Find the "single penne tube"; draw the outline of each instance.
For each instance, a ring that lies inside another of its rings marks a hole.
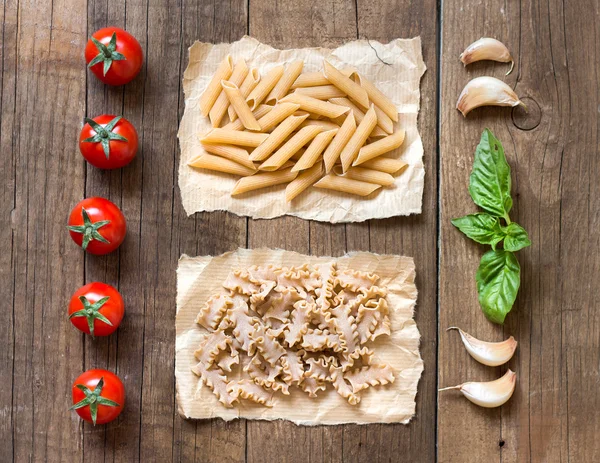
[[[331,98],[329,102],[343,106],[347,106],[353,111],[357,124],[361,123],[365,113],[354,103],[347,98]],[[381,127],[377,126],[373,130],[370,135],[371,138],[379,138],[384,137],[388,135]]]
[[[274,106],[265,105],[272,108],[272,111],[258,119],[258,122],[261,127],[261,131],[265,132],[276,126],[299,109],[299,105],[290,103],[281,103]]]
[[[402,172],[407,168],[408,164],[404,161],[392,158],[382,157],[378,157],[362,163],[361,167],[377,170],[391,174],[398,174]]]
[[[322,128],[317,126],[310,126],[304,128],[299,131],[276,151],[264,162],[259,166],[259,170],[274,171],[278,169],[296,153],[300,149],[322,131]]]
[[[374,107],[377,117],[377,125],[383,129],[386,133],[391,134],[394,132],[393,123],[391,119],[378,107],[375,104]]]
[[[381,185],[369,183],[340,176],[330,173],[318,181],[313,185],[314,187],[337,191],[362,196],[366,196],[381,188]]]
[[[287,185],[285,193],[286,202],[292,201],[296,197],[305,190],[311,186],[321,178],[324,172],[322,163],[317,163],[297,176],[294,180]]]
[[[337,133],[339,129],[333,129],[318,134],[312,141],[306,150],[296,163],[292,170],[293,171],[298,171],[310,168],[318,161],[322,153]]]
[[[199,140],[203,143],[226,144],[253,147],[257,147],[269,137],[269,135],[260,133],[242,131],[238,131],[221,128],[214,128]]]
[[[364,108],[369,108],[369,98],[366,90],[353,80],[345,75],[328,62],[329,61],[324,60],[324,68],[323,73],[330,83],[334,85]]]
[[[268,172],[258,173],[250,176],[246,176],[238,180],[231,193],[232,196],[237,195],[251,191],[277,185],[291,182],[298,174],[295,172],[291,172],[291,167],[283,170],[274,172]]]
[[[345,93],[338,88],[333,85],[322,85],[324,86],[305,87],[296,89],[294,93],[305,95],[321,100],[331,100],[331,99],[345,96]]]
[[[189,166],[211,170],[226,173],[242,176],[246,176],[254,174],[256,170],[242,165],[229,159],[222,157],[204,153],[194,158],[188,162]]]
[[[229,79],[233,71],[233,61],[231,56],[227,55],[219,65],[216,71],[200,99],[200,106],[201,114],[205,117],[207,117],[222,89],[220,84],[221,80],[225,80]]]
[[[239,87],[243,97],[246,98],[250,93],[258,84],[260,80],[260,74],[257,68],[252,68],[249,72],[246,77],[242,83]],[[231,123],[237,119],[237,115],[232,107],[228,107],[228,113]]]
[[[405,137],[405,132],[403,129],[399,129],[391,135],[390,135],[360,148],[358,155],[352,164],[354,166],[360,165],[367,161],[394,150],[401,146]]]
[[[300,128],[302,128],[308,126],[318,126],[322,127],[324,131],[332,130],[341,128],[339,127],[341,126],[333,122],[324,120],[318,120],[308,119],[301,123],[299,127]]]
[[[274,107],[269,105],[261,104],[252,113],[257,120],[258,121],[274,109]],[[244,126],[242,122],[238,118],[236,120],[227,124],[222,128],[232,130],[244,130]]]
[[[328,146],[323,155],[326,173],[330,172],[335,163],[338,159],[343,149],[354,133],[356,129],[354,114],[351,111],[350,113],[331,142]]]
[[[324,85],[328,85],[329,82],[322,72],[308,72],[300,74],[291,87],[291,89]]]
[[[282,144],[287,137],[306,119],[306,116],[294,116],[292,115],[287,118],[280,124],[269,134],[265,135],[268,137],[254,150],[253,150],[250,156],[253,161],[263,161],[268,158],[275,149]]]
[[[212,144],[208,143],[203,145],[204,150],[209,153],[214,154],[226,158],[251,169],[256,170],[254,163],[250,159],[249,153],[245,149],[231,145],[217,144]]]
[[[229,101],[225,92],[222,90],[209,113],[209,118],[213,127],[218,127],[227,111],[229,105]],[[249,70],[244,59],[240,59],[234,66],[233,71],[228,81],[237,86],[241,85],[248,74]]]
[[[287,94],[295,80],[296,80],[302,71],[304,63],[304,60],[295,60],[287,66],[283,74],[275,86],[266,98],[266,104],[275,104]]]
[[[343,149],[339,156],[342,164],[343,172],[347,172],[350,167],[356,158],[361,147],[365,144],[368,137],[375,127],[377,123],[377,119],[373,104],[361,122],[357,127],[351,138]]]
[[[261,127],[247,104],[238,87],[233,83],[226,81],[222,81],[221,84],[224,91],[231,105],[245,128],[251,130],[259,131]]]
[[[363,76],[357,73],[353,73],[354,79],[367,93],[369,100],[384,112],[392,121],[397,122],[398,120],[398,112],[396,107],[393,102],[378,89],[373,83]]]
[[[342,175],[347,178],[380,185],[387,186],[394,183],[394,178],[391,174],[381,171],[360,167],[351,167],[347,172],[342,174],[342,170],[341,166],[334,166],[333,172],[337,175]]]
[[[310,113],[320,115],[329,118],[335,118],[350,111],[348,108],[323,101],[304,95],[298,94],[294,92],[281,99],[280,102],[287,102],[299,104],[301,109]]]
[[[273,68],[265,75],[254,89],[250,93],[245,100],[253,111],[268,95],[275,86],[282,76],[284,72],[284,65],[278,65]]]

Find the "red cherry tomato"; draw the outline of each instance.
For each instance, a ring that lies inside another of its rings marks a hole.
[[[82,332],[96,336],[107,336],[113,333],[118,327],[124,315],[124,303],[122,298],[118,291],[110,285],[99,282],[93,282],[78,289],[71,298],[68,311],[70,320],[73,325]]]
[[[105,169],[115,169],[120,168],[130,163],[136,155],[138,148],[138,135],[133,125],[122,116],[102,115],[91,119],[86,118],[80,134],[79,147],[82,155],[89,163],[98,168]]]
[[[72,387],[72,398],[73,404],[70,409],[76,411],[81,418],[94,424],[104,424],[112,421],[119,416],[125,403],[125,389],[120,379],[113,373],[109,371],[101,369],[93,369],[85,372],[76,379]]]
[[[68,228],[72,239],[85,250],[91,254],[102,255],[113,251],[122,243],[126,234],[126,223],[125,218],[119,208],[109,200],[99,197],[91,197],[81,201],[72,209],[68,221]]]
[[[93,34],[91,39],[87,43],[85,50],[85,58],[91,71],[104,83],[116,86],[128,83],[139,73],[143,62],[143,51],[138,41],[130,34],[122,29],[114,27],[108,27],[99,30]]]

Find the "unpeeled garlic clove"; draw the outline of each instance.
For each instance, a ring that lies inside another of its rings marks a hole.
[[[506,75],[510,74],[512,72],[514,65],[514,61],[507,47],[501,42],[495,39],[484,37],[474,42],[466,48],[460,56],[460,60],[465,66],[471,63],[482,60],[491,60],[501,62],[511,62],[511,66]]]
[[[496,380],[488,382],[467,382],[456,386],[439,389],[438,392],[455,389],[460,391],[466,398],[477,405],[487,408],[493,408],[501,406],[509,400],[513,394],[516,384],[516,374],[509,369],[504,376]]]
[[[514,107],[518,105],[525,106],[512,89],[506,84],[498,79],[487,76],[473,78],[463,89],[458,99],[456,107],[465,117],[472,110],[478,107],[490,105],[495,106],[509,106]]]
[[[463,343],[467,351],[477,361],[485,365],[495,367],[503,364],[509,361],[513,356],[518,344],[513,336],[502,342],[488,342],[482,341],[474,337],[457,327],[449,327],[448,330],[454,329],[459,331]]]

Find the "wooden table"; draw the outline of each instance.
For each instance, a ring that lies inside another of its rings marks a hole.
[[[0,339],[2,350],[0,365],[0,460],[5,461],[119,461],[280,462],[495,461],[600,462],[600,316],[595,289],[600,275],[599,131],[600,7],[598,1],[512,1],[356,0],[126,0],[5,0],[2,9],[0,171],[2,182],[0,236]],[[360,37],[383,41],[421,35],[427,71],[422,81],[422,101],[419,126],[425,149],[426,179],[422,215],[344,225],[333,225],[288,218],[257,222],[222,212],[185,217],[177,187],[178,145],[176,132],[184,107],[181,80],[192,41],[235,41],[246,33],[277,47],[332,46]],[[217,254],[240,247],[272,246],[318,255],[360,250],[415,256],[419,296],[416,318],[422,337],[421,352],[426,366],[417,397],[417,415],[409,425],[298,427],[287,422],[185,421],[176,414],[174,374],[175,269],[179,255]],[[518,254],[523,273],[519,300],[503,328],[487,322],[477,304],[474,275],[483,247],[470,242],[452,227],[449,219],[475,210],[466,190],[475,146],[484,127],[490,127],[503,142],[513,171],[514,218],[528,230],[534,245]],[[507,406],[492,410],[479,409],[454,392],[437,395],[437,387],[499,377],[506,369],[482,367],[468,356],[455,333],[444,331],[455,324],[484,339],[499,340],[514,334],[520,345],[509,366],[518,373],[517,391]],[[140,76],[124,88],[107,88],[86,71],[82,55],[88,34],[105,25],[123,26],[139,39],[147,58]],[[78,154],[77,139],[84,115],[123,114],[139,129],[141,149],[134,163],[123,170],[104,172],[87,165]],[[72,243],[65,228],[68,211],[84,196],[105,196],[122,207],[130,232],[119,251],[105,257],[86,256]],[[95,341],[76,332],[66,318],[66,303],[76,287],[96,279],[117,286],[124,296],[128,313],[116,335]],[[118,422],[93,428],[68,411],[71,383],[85,368],[108,367],[123,378],[129,399]],[[529,113],[498,108],[478,110],[465,119],[453,108],[459,92],[471,76],[492,75],[504,79],[527,102]],[[506,78],[506,64],[478,63],[465,70],[457,57],[466,45],[482,36],[493,36],[507,43],[516,58],[516,71]]]

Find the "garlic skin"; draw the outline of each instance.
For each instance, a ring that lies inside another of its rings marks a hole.
[[[472,79],[463,89],[458,99],[456,107],[465,117],[473,109],[483,106],[509,106],[514,107],[518,105],[525,106],[512,89],[508,85],[496,78],[487,76],[483,76]]]
[[[438,392],[455,389],[459,390],[468,400],[479,406],[486,408],[495,408],[500,406],[507,402],[513,394],[516,386],[516,374],[509,369],[504,376],[496,380],[488,382],[467,382],[456,386],[439,389]]]
[[[501,42],[493,38],[483,37],[469,45],[460,56],[460,60],[465,66],[476,61],[489,60],[500,62],[511,63],[511,67],[505,75],[509,75],[512,71],[514,67],[514,61],[507,47]]]
[[[494,367],[504,364],[510,360],[514,354],[518,344],[513,336],[501,342],[488,342],[482,341],[465,332],[461,329],[457,327],[450,327],[446,330],[455,330],[459,331],[463,344],[470,355],[479,362],[485,365]]]

